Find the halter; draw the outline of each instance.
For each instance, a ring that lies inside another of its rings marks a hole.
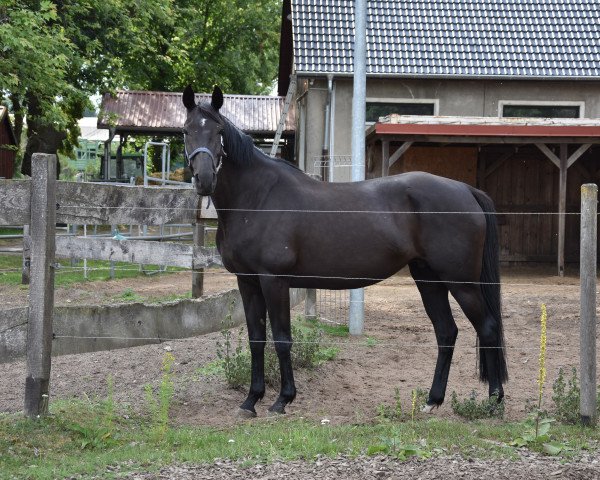
[[[218,157],[218,161],[215,160],[215,157],[212,151],[206,147],[199,147],[195,149],[189,155],[185,144],[185,133],[184,136],[184,150],[187,161],[189,167],[191,167],[192,158],[196,155],[200,153],[206,153],[211,159],[217,175],[222,167],[223,161],[223,157],[227,155],[224,149],[224,143],[222,134],[221,136],[221,151]]]

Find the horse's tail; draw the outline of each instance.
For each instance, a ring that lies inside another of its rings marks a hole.
[[[497,345],[490,346],[497,352],[497,359],[496,363],[498,380],[503,383],[508,379],[508,375],[504,344],[504,336],[502,322],[500,287],[499,256],[499,246],[497,222],[494,204],[488,195],[472,187],[471,192],[485,214],[486,222],[486,233],[483,252],[482,267],[480,278],[480,286],[489,318],[496,322],[492,327],[497,331]],[[484,349],[480,349],[479,364],[479,376],[482,381],[488,381],[487,363]]]

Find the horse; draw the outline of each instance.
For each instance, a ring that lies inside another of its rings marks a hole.
[[[434,329],[438,347],[436,366],[424,411],[430,412],[444,402],[451,362],[458,331],[449,303],[449,293],[453,296],[475,329],[479,344],[479,379],[489,383],[489,395],[499,402],[504,398],[503,384],[508,380],[501,312],[498,233],[493,202],[485,193],[464,183],[422,172],[414,172],[351,183],[327,183],[312,178],[287,161],[269,156],[255,147],[251,139],[220,113],[224,101],[222,91],[215,85],[210,103],[196,104],[194,90],[189,85],[181,95],[187,114],[183,130],[185,152],[199,196],[210,196],[218,214],[217,245],[225,269],[236,275],[245,313],[251,353],[251,383],[247,397],[238,411],[244,417],[256,417],[255,405],[265,394],[264,366],[267,314],[269,319],[280,368],[281,384],[279,395],[268,412],[283,414],[296,395],[291,359],[290,288],[327,289],[354,289],[369,286],[389,277],[408,265]]]

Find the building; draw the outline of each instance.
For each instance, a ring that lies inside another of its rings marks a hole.
[[[10,179],[13,177],[18,144],[11,125],[7,108],[1,105],[0,106],[0,178],[5,178]]]
[[[119,135],[122,143],[126,142],[128,137],[138,135],[160,138],[180,137],[186,116],[186,110],[182,103],[182,93],[170,92],[126,91],[117,91],[115,95],[105,94],[100,109],[102,113],[98,121],[98,129],[107,129],[110,133],[106,145],[115,135]],[[239,128],[252,137],[257,145],[265,147],[271,145],[277,129],[284,103],[284,98],[276,96],[244,95],[235,95],[225,94],[221,113]],[[280,144],[281,156],[293,161],[295,132],[295,118],[294,109],[290,108],[283,131]],[[211,94],[196,94],[196,101],[210,103]],[[123,163],[117,151],[117,178],[122,177]],[[103,166],[102,172],[111,170]],[[107,163],[107,155],[103,163]]]
[[[443,0],[367,1],[367,178],[421,169],[479,186],[493,197],[500,214],[501,258],[506,261],[552,261],[577,261],[579,257],[579,221],[576,215],[543,215],[555,212],[570,213],[579,211],[579,188],[582,183],[600,181],[600,73],[600,4],[595,0]],[[351,122],[354,20],[352,0],[285,0],[283,11],[280,81],[280,95],[286,89],[291,73],[297,77],[297,162],[308,171],[336,180],[349,180],[349,169],[343,170],[351,153]],[[536,215],[510,215],[533,211]]]

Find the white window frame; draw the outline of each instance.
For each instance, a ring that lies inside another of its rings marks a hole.
[[[512,118],[510,117],[504,117],[503,112],[505,106],[521,105],[526,106],[559,106],[579,107],[579,117],[574,118],[584,118],[585,114],[585,101],[544,101],[522,100],[500,100],[498,103],[498,118]]]
[[[394,97],[395,98],[381,97],[366,97],[365,104],[372,103],[387,103],[410,104],[433,104],[434,108],[434,112],[433,115],[436,116],[439,114],[439,99],[404,98],[400,98]],[[377,122],[371,122],[367,121],[365,125],[369,126],[373,125]]]

